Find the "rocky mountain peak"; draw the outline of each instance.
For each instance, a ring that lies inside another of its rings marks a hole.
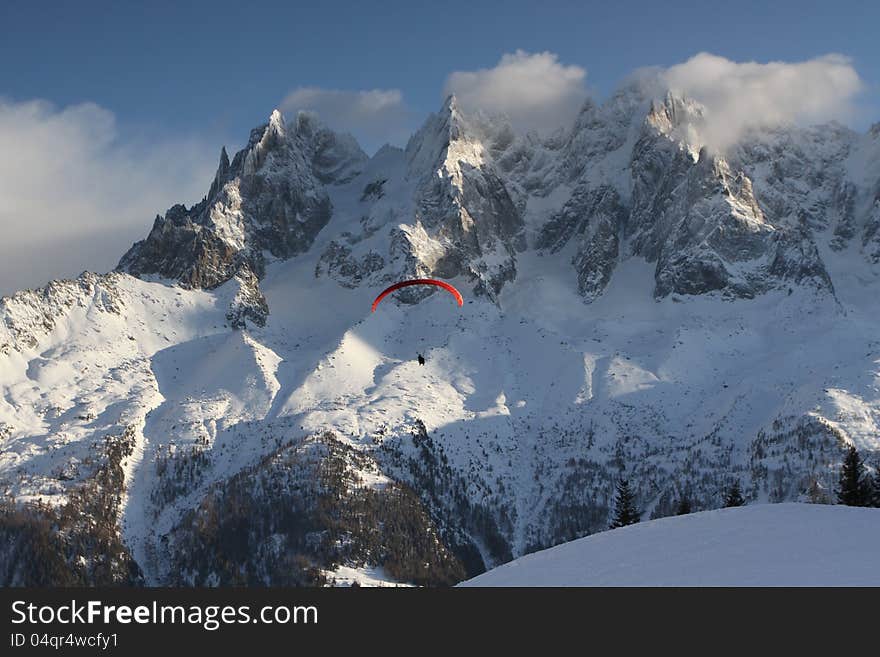
[[[445,99],[438,114],[446,120],[450,126],[451,129],[455,127],[457,123],[461,119],[461,115],[457,98],[454,94],[450,94]]]
[[[368,158],[350,136],[340,136],[324,127],[313,117],[299,115],[291,133],[280,111],[274,110],[267,123],[252,131],[248,145],[236,154],[231,163],[224,147],[216,175],[205,200],[190,209],[178,205],[157,219],[149,236],[133,246],[120,262],[119,268],[135,275],[153,274],[176,280],[186,287],[214,287],[230,279],[246,264],[250,273],[261,277],[265,267],[264,252],[279,258],[287,258],[307,250],[317,234],[330,219],[332,207],[324,185],[346,182],[359,173]]]
[[[635,256],[656,264],[655,295],[719,293],[731,297],[751,297],[773,288],[810,281],[817,289],[832,290],[817,244],[820,232],[833,227],[832,249],[840,249],[861,230],[866,252],[874,253],[877,232],[854,183],[847,182],[844,163],[855,143],[854,133],[838,125],[804,130],[787,127],[752,131],[724,155],[706,147],[701,137],[706,110],[700,103],[671,91],[653,99],[651,86],[634,79],[601,104],[586,100],[571,128],[548,139],[515,131],[504,118],[466,113],[451,94],[410,138],[404,151],[385,149],[368,159],[352,136],[327,129],[315,114],[301,112],[288,122],[276,109],[231,162],[224,149],[206,200],[190,209],[178,205],[157,220],[149,237],[123,257],[121,267],[132,273],[158,273],[190,286],[213,287],[235,276],[246,263],[248,288],[263,275],[266,254],[281,260],[303,254],[334,217],[338,217],[341,235],[330,235],[315,271],[348,286],[415,275],[469,278],[477,290],[494,298],[517,274],[517,254],[528,247],[528,234],[539,251],[554,254],[573,242],[572,273],[586,302],[600,296],[620,261]]]
[[[653,101],[650,109],[646,118],[646,124],[661,134],[683,143],[695,158],[703,145],[699,137],[699,128],[705,117],[705,108],[699,103],[683,96],[677,95],[670,91],[662,101]]]
[[[408,176],[413,177],[423,176],[427,172],[433,172],[443,167],[450,145],[459,140],[466,138],[467,131],[462,114],[459,109],[454,95],[450,95],[444,102],[439,111],[435,114],[430,115],[420,129],[409,139],[405,149],[408,166]]]
[[[224,145],[221,149],[220,158],[217,171],[208,193],[207,199],[213,199],[222,188],[229,178],[230,166],[230,161]]]
[[[286,126],[282,115],[277,109],[272,112],[269,122],[263,128],[259,141],[251,146],[246,154],[242,173],[246,176],[252,176],[261,168],[269,152],[286,144]]]

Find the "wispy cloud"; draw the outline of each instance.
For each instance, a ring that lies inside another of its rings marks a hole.
[[[587,73],[583,67],[561,64],[556,54],[549,52],[533,53],[518,50],[513,53],[503,55],[495,67],[473,71],[455,71],[448,76],[444,90],[445,94],[454,93],[461,107],[466,110],[481,110],[491,114],[505,114],[516,128],[544,133],[571,126],[587,95],[585,83]]]
[[[198,200],[206,190],[216,164],[218,147],[193,140],[151,140],[119,132],[114,113],[88,102],[60,109],[40,100],[17,102],[0,99],[0,188],[0,232],[0,295],[22,288],[40,285],[55,277],[75,275],[84,269],[110,270],[131,242],[147,234],[154,216],[176,202]],[[89,257],[71,257],[74,250],[88,251]],[[30,255],[26,260],[19,257],[24,251]]]
[[[287,115],[300,111],[310,111],[316,113],[321,121],[333,129],[352,133],[370,151],[385,143],[403,146],[412,129],[414,117],[404,100],[402,92],[396,89],[346,90],[311,87],[298,87],[286,95],[279,107]]]
[[[748,129],[763,126],[793,123],[819,123],[835,119],[845,122],[855,116],[855,99],[864,86],[850,59],[841,55],[831,54],[800,62],[736,62],[710,53],[701,53],[686,61],[658,73],[660,82],[672,91],[690,97],[706,107],[705,121],[698,131],[705,144],[721,150],[735,142]]]

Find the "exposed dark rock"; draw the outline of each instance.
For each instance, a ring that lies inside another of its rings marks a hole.
[[[211,288],[226,282],[245,267],[260,278],[264,270],[263,251],[279,258],[288,258],[306,251],[331,217],[332,207],[324,185],[346,182],[359,172],[366,157],[350,137],[337,135],[320,126],[309,116],[300,114],[292,130],[288,129],[277,110],[266,125],[253,131],[247,147],[238,153],[230,164],[225,148],[221,153],[219,166],[207,198],[189,209],[181,205],[174,206],[162,217],[157,217],[150,235],[133,246],[120,262],[119,268],[136,276],[155,275],[179,281],[184,287]]]
[[[377,487],[365,485],[356,472],[370,466],[370,458],[344,445],[331,432],[320,436],[290,442],[263,458],[261,462],[212,487],[198,507],[186,515],[171,533],[163,548],[171,562],[169,574],[171,585],[269,586],[316,585],[328,583],[328,572],[340,565],[380,567],[397,581],[429,586],[451,585],[466,575],[456,557],[440,541],[437,530],[417,497],[408,487],[395,483]]]
[[[259,286],[259,282],[255,274],[244,264],[235,277],[239,288],[231,303],[227,318],[233,328],[240,329],[246,328],[246,322],[250,321],[257,326],[264,326],[269,314],[268,304]]]

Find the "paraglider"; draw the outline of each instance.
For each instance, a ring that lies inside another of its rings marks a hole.
[[[378,305],[389,294],[399,289],[410,286],[419,285],[431,285],[443,288],[452,294],[455,298],[459,306],[463,306],[463,298],[460,292],[452,285],[443,281],[435,279],[412,279],[393,284],[380,293],[373,302],[372,307],[372,312],[375,312]]]

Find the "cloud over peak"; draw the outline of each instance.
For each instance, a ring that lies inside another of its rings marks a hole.
[[[357,136],[370,151],[387,142],[402,145],[408,137],[412,127],[412,114],[404,101],[402,92],[396,89],[345,90],[315,87],[297,87],[285,96],[280,105],[281,110],[287,114],[292,114],[298,111],[308,111],[316,113],[322,122],[334,130],[350,132]]]
[[[578,66],[561,64],[556,54],[550,52],[532,53],[518,51],[503,55],[495,67],[470,71],[455,71],[448,76],[443,90],[444,95],[455,94],[460,106],[467,111],[481,110],[490,114],[502,114],[507,116],[515,128],[546,133],[572,124],[587,96],[585,85],[586,70]]]
[[[786,124],[814,124],[833,120],[848,121],[855,113],[854,102],[863,84],[850,59],[839,54],[830,54],[800,62],[736,62],[704,51],[682,63],[659,72],[659,82],[674,93],[688,97],[702,104],[706,108],[704,124],[698,130],[705,144],[721,150],[737,141],[747,129]]]

